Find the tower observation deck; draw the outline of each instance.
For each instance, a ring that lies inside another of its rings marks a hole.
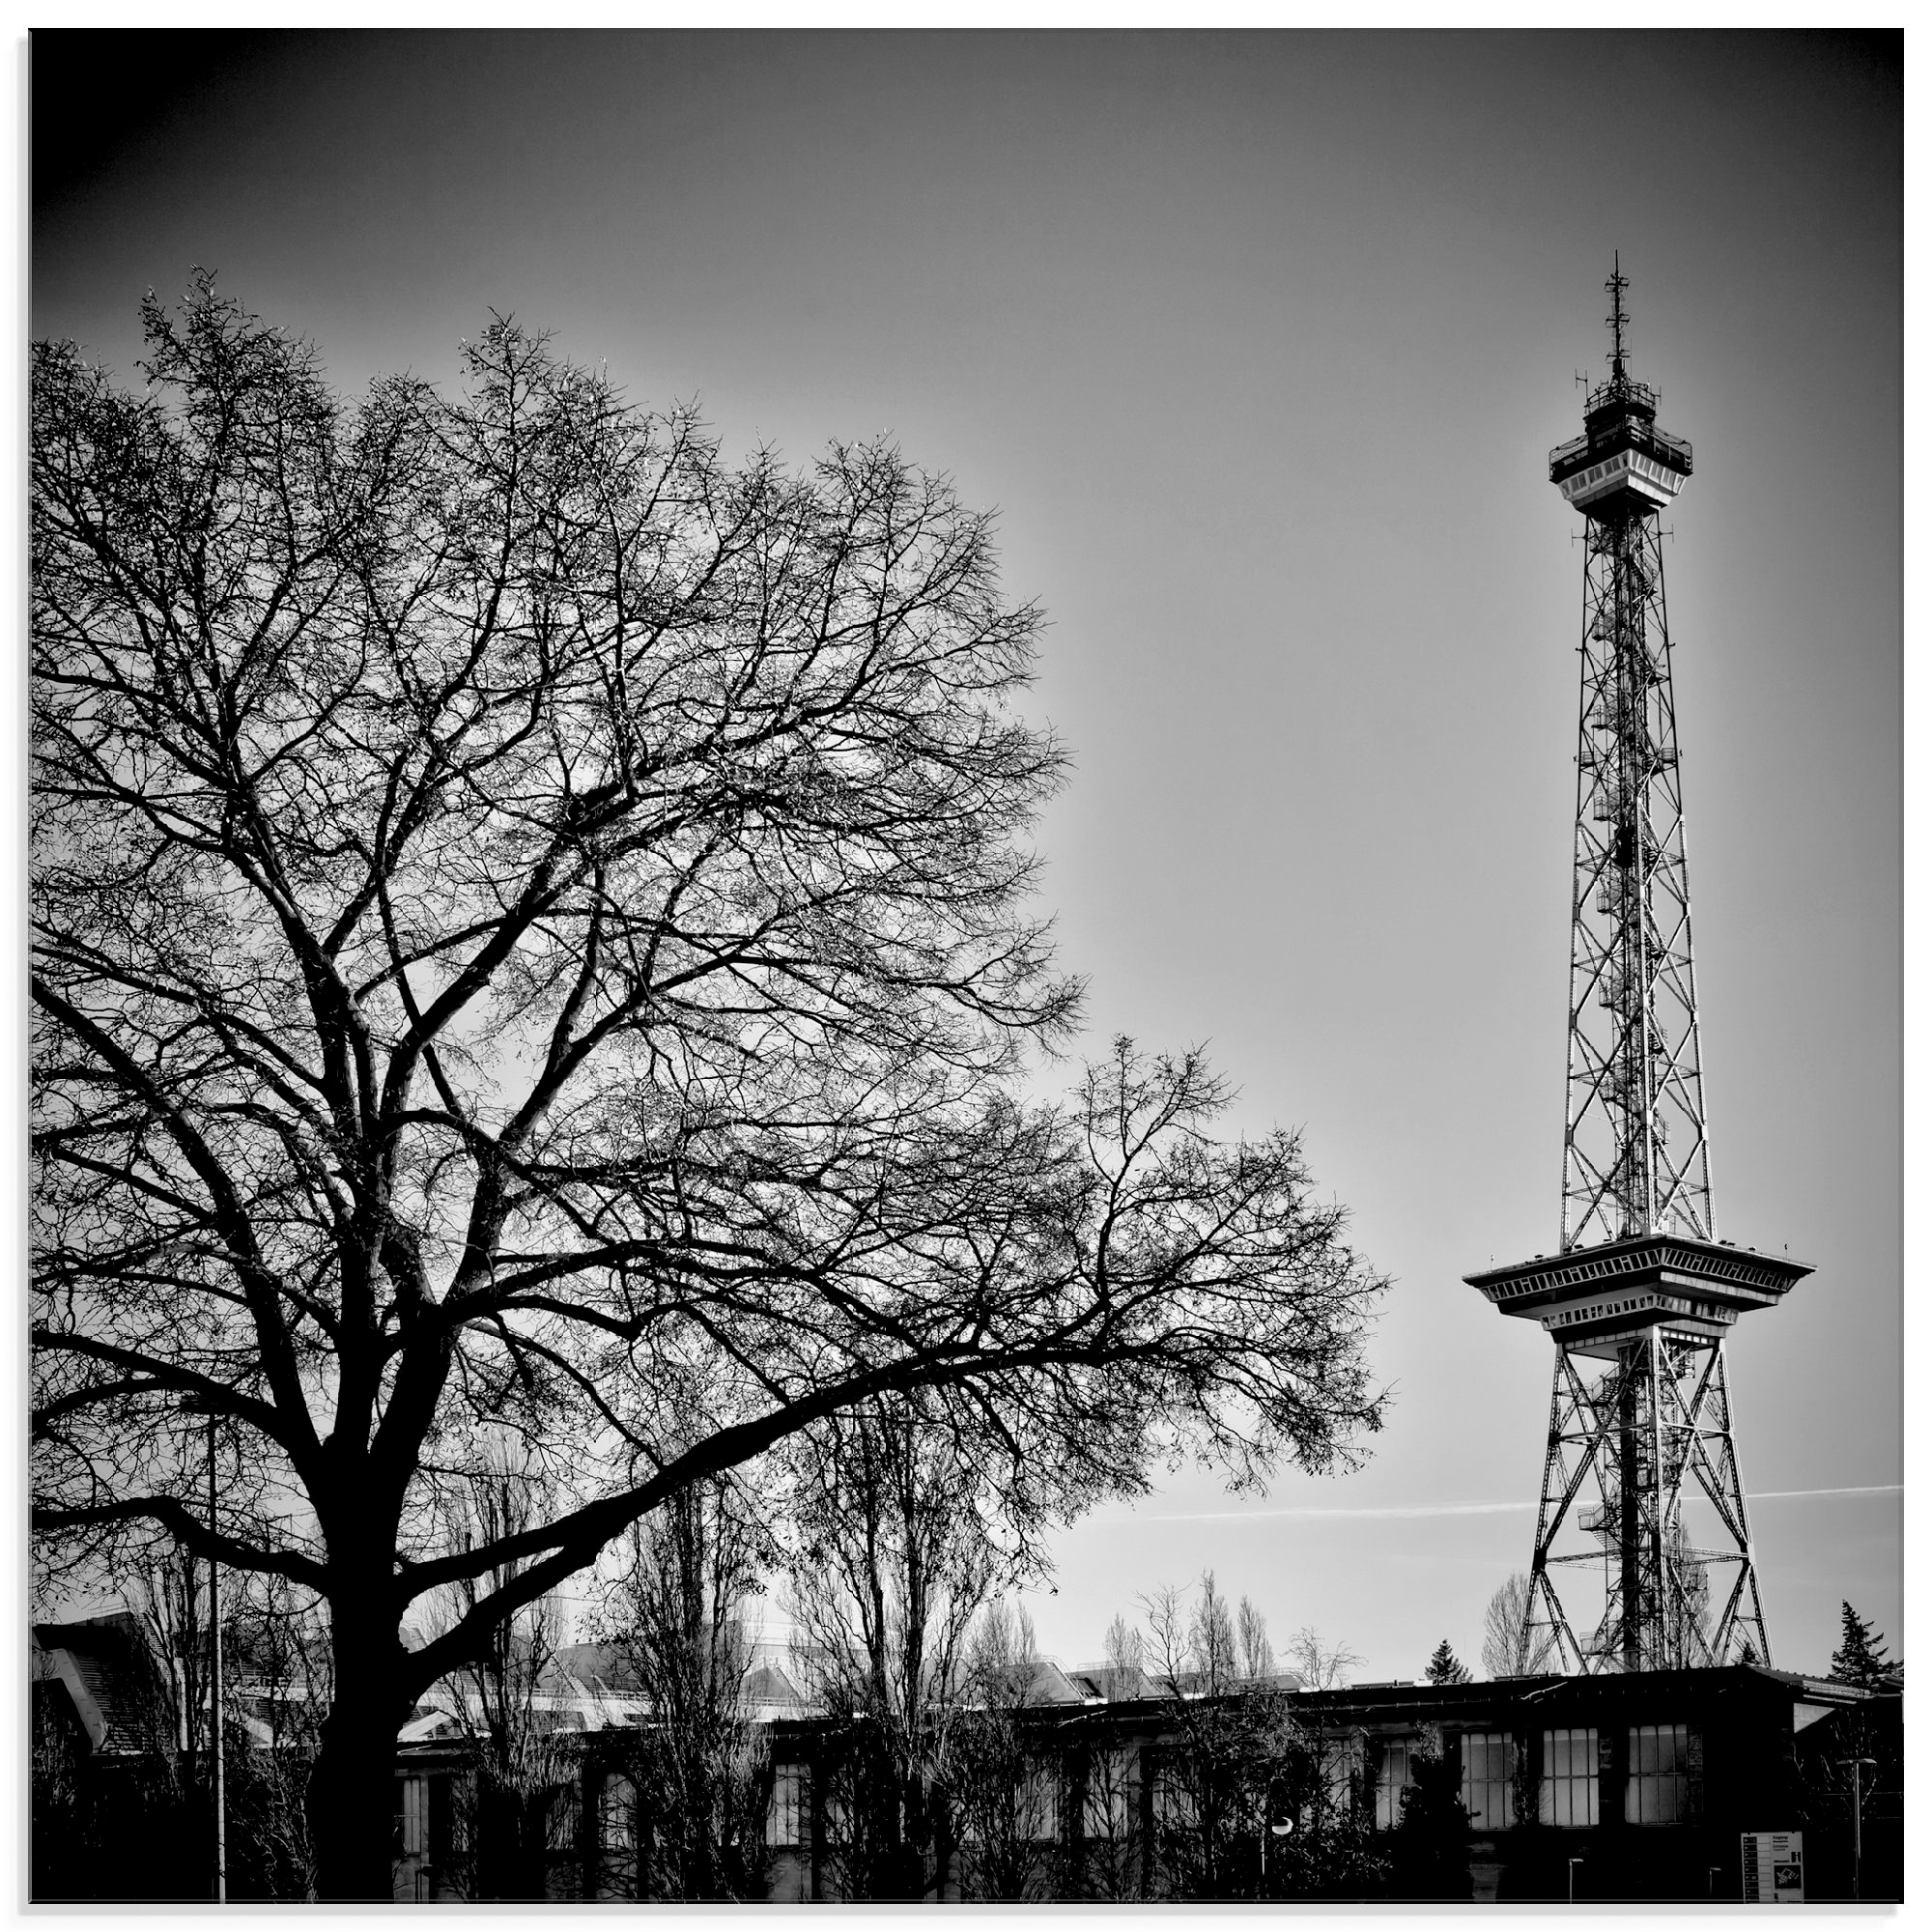
[[[1621,266],[1610,277],[1610,377],[1586,396],[1583,434],[1549,453],[1549,479],[1584,519],[1585,556],[1561,1227],[1557,1253],[1464,1277],[1503,1314],[1539,1321],[1557,1349],[1543,1487],[1519,1668],[1633,1669],[1771,1659],[1735,1443],[1723,1338],[1741,1315],[1776,1304],[1810,1268],[1715,1236],[1690,934],[1690,910],[1659,514],[1691,475],[1690,444],[1658,427],[1659,395],[1630,375]]]

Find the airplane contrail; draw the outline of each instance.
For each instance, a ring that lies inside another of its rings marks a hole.
[[[1531,1512],[1538,1505],[1533,1501],[1517,1500],[1452,1504],[1346,1507],[1292,1506],[1254,1510],[1230,1510],[1114,1517],[1095,1520],[1103,1523],[1251,1520],[1272,1519],[1364,1520],[1406,1520]],[[1747,1492],[1749,1502],[1902,1493],[1902,1483],[1840,1487],[1792,1491]]]

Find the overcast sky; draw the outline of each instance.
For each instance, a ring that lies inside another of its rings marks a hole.
[[[1822,1670],[1847,1596],[1896,1640],[1901,1619],[1900,1142],[1901,93],[1896,42],[1739,36],[475,36],[317,37],[37,49],[32,324],[131,370],[143,292],[178,293],[199,264],[250,307],[313,338],[342,388],[403,366],[443,382],[491,311],[513,312],[653,404],[696,396],[734,452],[768,440],[795,459],[882,430],[1000,517],[1006,585],[1051,617],[1036,707],[1074,747],[1075,781],[1039,828],[1065,964],[1090,976],[1093,1040],[1122,1030],[1158,1048],[1203,1041],[1240,1089],[1241,1126],[1299,1125],[1321,1187],[1350,1205],[1358,1246],[1396,1279],[1372,1351],[1395,1403],[1363,1470],[1236,1501],[1192,1472],[1061,1539],[1057,1594],[1033,1604],[1043,1645],[1069,1662],[1095,1657],[1111,1613],[1209,1566],[1283,1634],[1309,1623],[1361,1654],[1364,1678],[1415,1675],[1442,1635],[1473,1662],[1489,1593],[1529,1556],[1552,1355],[1538,1328],[1499,1318],[1460,1276],[1557,1244],[1581,523],[1546,481],[1546,452],[1579,428],[1575,372],[1601,375],[1611,250],[1631,277],[1633,364],[1696,455],[1666,555],[1719,1233],[1816,1264],[1784,1307],[1744,1321],[1730,1349],[1740,1447],[1776,1661]]]

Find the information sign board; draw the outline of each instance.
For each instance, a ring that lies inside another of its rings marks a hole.
[[[1743,1895],[1745,1902],[1804,1902],[1803,1833],[1747,1833],[1742,1834]]]

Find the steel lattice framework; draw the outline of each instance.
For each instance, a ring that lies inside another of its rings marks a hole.
[[[1588,521],[1586,534],[1562,1237],[1564,1247],[1670,1231],[1711,1236],[1710,1189],[1690,934],[1690,911],[1659,515],[1653,510]]]
[[[1657,427],[1658,395],[1628,374],[1621,268],[1610,278],[1611,376],[1586,397],[1583,435],[1550,453],[1550,478],[1586,520],[1561,1241],[1558,1254],[1467,1277],[1505,1313],[1541,1320],[1557,1349],[1537,1534],[1517,1665],[1523,1671],[1659,1668],[1771,1658],[1737,1454],[1723,1337],[1740,1313],[1777,1302],[1808,1267],[1717,1239],[1713,1222],[1674,698],[1659,514],[1691,474],[1690,445]],[[1602,1610],[1593,1626],[1567,1610],[1558,1578],[1600,1575]],[[1687,1495],[1698,1499],[1699,1535],[1684,1514]]]

